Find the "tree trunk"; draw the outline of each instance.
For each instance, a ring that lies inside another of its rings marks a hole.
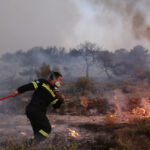
[[[104,70],[108,78],[108,79],[112,79],[112,76],[109,74],[107,69],[105,67]]]
[[[89,75],[89,65],[87,65],[86,68],[86,76],[88,79]]]

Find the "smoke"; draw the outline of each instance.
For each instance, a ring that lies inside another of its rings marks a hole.
[[[133,17],[133,21],[132,19],[133,23],[132,25],[134,36],[135,38],[140,39],[145,38],[150,41],[150,26],[146,21],[145,15],[144,14],[140,12],[136,12],[134,16]]]
[[[96,29],[98,35],[98,33],[103,35],[104,36],[99,36],[99,41],[105,45],[108,45],[107,48],[112,50],[112,48],[116,49],[120,47],[121,48],[122,47],[131,48],[131,46],[141,44],[141,42],[143,46],[150,46],[149,44],[150,36],[150,23],[148,10],[149,10],[150,1],[146,0],[142,1],[138,0],[125,0],[127,1],[119,0],[84,0],[92,10],[95,14],[94,16],[95,18],[95,23],[98,27]],[[103,28],[103,32],[101,31]]]
[[[126,98],[125,94],[123,94],[121,90],[117,89],[106,93],[106,98],[109,105],[113,107],[109,109],[112,110],[110,109],[114,109],[111,111],[114,111],[117,116],[121,118],[123,117],[123,111],[124,113],[127,109],[128,103],[127,96]]]
[[[150,44],[149,45],[150,37],[150,32],[149,7],[150,1],[148,0],[107,0],[81,0],[83,1],[75,0],[45,0],[44,2],[40,0],[32,0],[28,1],[24,0],[21,1],[17,0],[10,1],[6,0],[4,1],[0,1],[0,18],[1,22],[0,31],[0,53],[15,51],[19,49],[23,49],[27,50],[35,46],[47,47],[51,45],[62,46],[66,47],[68,49],[76,46],[85,41],[93,42],[106,49],[112,50],[122,48],[130,48],[136,45],[142,45],[147,48]]]
[[[150,115],[150,99],[148,98],[142,98],[140,102],[140,106],[143,108],[144,108],[146,115]]]
[[[36,46],[40,46],[47,47],[51,45],[70,47],[76,39],[76,36],[74,30],[77,24],[80,20],[80,14],[78,8],[73,0],[43,0],[45,1],[39,0],[14,0],[12,1],[7,0],[3,1],[0,1],[0,18],[1,22],[0,31],[0,53],[16,51],[20,49],[24,49],[26,50]]]

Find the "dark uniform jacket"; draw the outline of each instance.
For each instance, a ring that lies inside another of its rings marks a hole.
[[[18,88],[17,90],[21,93],[28,91],[34,90],[34,92],[31,100],[27,107],[27,108],[39,110],[37,111],[45,112],[46,114],[47,107],[48,107],[50,103],[55,109],[61,107],[59,106],[63,103],[63,99],[58,96],[57,92],[55,92],[55,87],[51,85],[49,81],[44,79],[38,79],[40,80],[36,80],[31,83],[24,85]]]

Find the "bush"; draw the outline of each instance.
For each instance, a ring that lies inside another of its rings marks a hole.
[[[83,95],[89,92],[90,92],[91,88],[91,82],[90,78],[84,77],[79,77],[76,82],[76,86],[75,86],[77,91],[81,92]]]
[[[51,72],[50,67],[49,65],[44,62],[43,63],[40,67],[38,71],[36,71],[36,74],[38,78],[48,78]]]
[[[141,71],[137,74],[137,78],[141,80],[145,80],[146,79],[150,80],[150,71],[148,70],[143,70]]]
[[[150,144],[150,118],[146,118],[148,119],[141,119],[143,120],[137,119],[132,123],[136,124],[132,127],[126,127],[122,129],[120,129],[115,132],[116,146],[116,150],[121,150],[119,149],[126,150],[140,150],[145,149],[149,150]]]

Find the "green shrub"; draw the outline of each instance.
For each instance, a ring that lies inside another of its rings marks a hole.
[[[51,72],[50,67],[50,66],[44,62],[43,62],[39,69],[39,70],[36,71],[36,74],[38,78],[48,78]]]
[[[89,92],[90,92],[91,88],[91,82],[90,78],[84,77],[79,77],[76,82],[76,86],[75,86],[77,91],[81,92],[83,95]]]

